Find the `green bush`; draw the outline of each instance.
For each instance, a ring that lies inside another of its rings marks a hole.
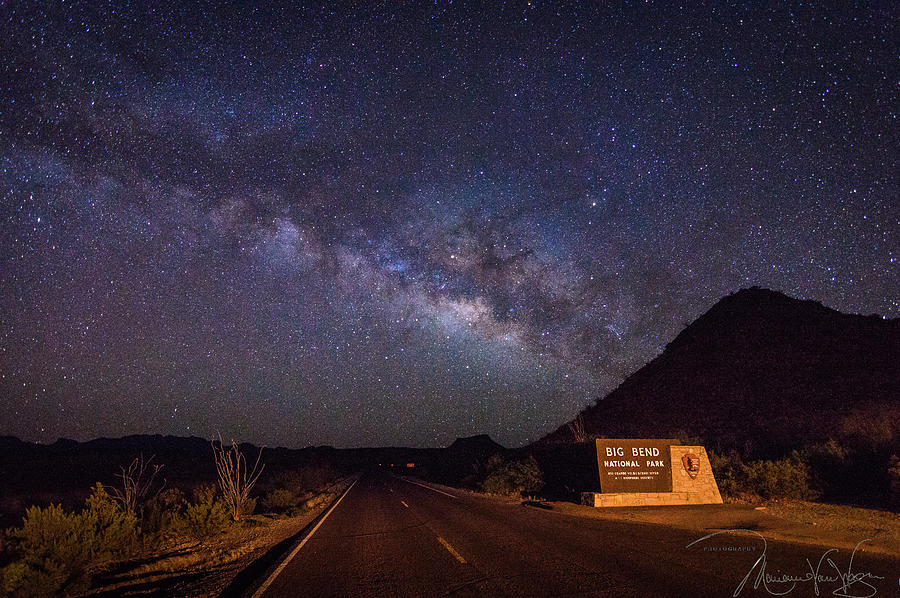
[[[194,501],[186,506],[183,514],[179,517],[177,526],[179,530],[197,539],[204,539],[220,533],[227,529],[230,525],[232,520],[228,506],[218,497],[214,486],[204,485],[197,488],[194,493]]]
[[[35,505],[27,510],[22,527],[11,531],[13,551],[17,558],[0,572],[4,593],[11,596],[45,596],[63,593],[72,594],[84,591],[89,585],[91,572],[112,560],[130,555],[135,550],[140,532],[138,518],[132,513],[126,512],[110,497],[101,484],[97,484],[80,513],[67,513],[57,504],[43,509]]]
[[[767,499],[811,499],[816,497],[817,493],[812,487],[812,478],[810,468],[797,452],[788,458],[777,460],[760,460],[744,463],[736,450],[725,454],[709,453],[711,466],[720,492],[723,496],[731,498],[749,498],[755,496]]]
[[[341,475],[326,461],[313,460],[300,467],[299,474],[300,487],[294,490],[299,494],[305,491],[314,491],[331,482],[338,478]]]
[[[181,513],[187,503],[183,492],[179,489],[173,487],[164,490],[147,502],[143,510],[142,526],[145,533],[157,535],[161,534],[168,530],[176,527]]]
[[[712,451],[708,452],[711,466],[720,492],[724,497],[737,498],[747,493],[747,476],[745,467],[739,454],[733,450],[726,454],[722,454]]]
[[[314,459],[297,468],[285,469],[274,472],[271,477],[266,480],[265,486],[271,491],[280,488],[288,490],[299,497],[306,493],[316,490],[338,478],[340,474],[327,462]]]
[[[12,597],[42,596],[41,592],[42,582],[48,581],[37,577],[34,572],[25,562],[20,560],[12,563],[0,569],[0,595]],[[51,593],[53,586],[49,584],[43,584]]]
[[[486,493],[508,496],[520,496],[524,492],[537,492],[543,485],[542,473],[536,460],[530,456],[526,459],[518,461],[507,462],[499,455],[495,455],[487,462],[485,476],[481,483],[481,489]]]
[[[248,498],[243,501],[241,505],[240,514],[241,519],[248,517],[254,514],[256,508],[257,502],[257,498]]]
[[[51,595],[66,591],[77,593],[86,589],[89,578],[87,570],[91,561],[90,544],[81,540],[90,540],[77,515],[67,513],[58,505],[52,505],[44,509],[34,506],[27,510],[22,527],[12,531],[12,542],[17,545],[15,551],[21,557],[2,570],[3,588],[5,594],[12,596],[32,596]]]
[[[788,458],[775,461],[767,460],[761,460],[748,463],[745,467],[747,489],[763,498],[769,499],[774,498],[807,499],[814,498],[815,494],[810,487],[810,474],[808,466],[795,454]]]
[[[87,526],[94,531],[93,537],[96,541],[92,547],[94,558],[104,562],[122,557],[133,553],[137,547],[137,543],[141,532],[139,518],[133,513],[124,511],[118,503],[108,494],[102,485],[97,483],[93,493],[86,499],[85,508],[81,514]]]
[[[284,488],[276,488],[268,493],[261,501],[264,508],[271,511],[282,512],[296,506],[299,502],[299,497],[291,490]]]

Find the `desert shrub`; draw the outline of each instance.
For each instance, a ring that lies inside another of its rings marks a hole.
[[[542,473],[536,460],[530,456],[526,459],[517,461],[506,461],[499,455],[495,455],[488,460],[486,467],[485,476],[481,483],[481,488],[484,492],[508,496],[520,495],[524,492],[537,492],[543,485]]]
[[[64,591],[79,592],[86,588],[89,578],[87,570],[91,560],[90,544],[81,541],[86,531],[77,519],[77,515],[67,513],[58,505],[52,505],[46,508],[31,507],[27,510],[22,527],[12,531],[13,542],[18,545],[16,551],[21,557],[5,567],[1,572],[4,594],[12,596],[31,596],[52,595]]]
[[[804,460],[809,467],[813,486],[827,495],[830,488],[840,485],[847,475],[847,471],[853,467],[853,454],[840,442],[831,438],[824,442],[807,447],[804,451]]]
[[[333,495],[326,493],[313,493],[302,500],[302,502],[295,507],[289,510],[288,513],[293,516],[300,515],[317,508],[331,499]]]
[[[171,487],[164,490],[148,501],[143,511],[142,528],[147,534],[159,534],[177,526],[178,518],[186,504],[184,493],[178,488]]]
[[[101,484],[97,484],[80,513],[67,513],[58,504],[43,508],[33,506],[27,510],[22,527],[12,531],[11,537],[17,559],[0,572],[4,593],[13,596],[43,596],[64,593],[70,594],[84,591],[89,585],[91,571],[117,558],[125,557],[134,551],[140,533],[139,522],[135,514],[124,510],[110,497]]]
[[[86,500],[84,509],[81,514],[86,524],[95,531],[94,557],[100,557],[104,561],[113,559],[130,554],[135,550],[139,536],[141,532],[139,520],[135,514],[126,511],[108,494],[103,486],[98,483],[93,492]]]
[[[866,439],[857,438],[832,438],[824,442],[807,447],[802,453],[804,462],[808,465],[812,478],[812,486],[826,500],[840,502],[868,503],[880,507],[889,507],[892,503],[892,486],[890,469],[885,466],[896,449],[877,445],[877,439],[870,437]]]
[[[265,495],[261,501],[264,508],[271,511],[282,512],[296,506],[299,502],[299,497],[292,491],[286,488],[276,488]]]
[[[888,463],[889,495],[889,506],[895,509],[900,509],[900,458],[895,454],[889,458]]]
[[[329,463],[318,463],[310,475],[313,476],[316,481],[316,487],[320,487],[324,485],[329,484],[340,478],[342,474]]]
[[[265,486],[270,492],[278,488],[282,488],[290,491],[299,497],[308,492],[316,490],[340,477],[339,473],[334,469],[330,463],[324,460],[313,459],[306,462],[299,467],[276,471],[269,479],[265,480]]]
[[[304,501],[304,505],[309,509],[314,509],[331,500],[332,496],[329,492],[324,492],[322,493],[313,493]]]
[[[208,485],[203,485],[194,490],[194,500],[185,507],[183,513],[178,519],[177,527],[181,531],[197,539],[204,539],[219,534],[229,527],[232,519],[228,505],[218,497],[214,486]]]
[[[708,452],[711,466],[720,492],[724,497],[733,498],[738,498],[747,492],[746,470],[739,454],[733,450],[727,453]]]
[[[11,543],[11,535],[14,530],[10,528],[5,530],[0,530],[0,567],[8,563],[13,557],[13,547]]]
[[[816,497],[818,493],[813,487],[813,479],[809,465],[796,452],[789,458],[777,460],[758,460],[745,463],[738,452],[732,450],[725,454],[709,451],[710,462],[720,493],[727,498],[751,498],[755,496],[767,499],[785,498],[792,499],[811,499]]]
[[[789,458],[774,461],[770,460],[753,461],[745,465],[746,483],[746,489],[766,499],[775,498],[810,499],[816,495],[810,486],[810,473],[808,467],[796,453]]]
[[[340,477],[340,475],[332,466],[328,461],[313,460],[304,464],[298,471],[301,484],[300,492],[316,490]]]
[[[270,494],[277,489],[284,489],[298,496],[302,494],[304,486],[300,471],[296,469],[284,469],[274,470],[267,475],[262,477],[260,483],[264,495]]]
[[[240,517],[241,519],[249,517],[255,513],[257,502],[257,498],[254,497],[252,498],[247,497],[241,504]]]
[[[890,410],[866,408],[867,409],[858,409],[843,417],[840,423],[839,438],[842,445],[861,452],[877,452],[895,447],[900,439],[900,410]]]

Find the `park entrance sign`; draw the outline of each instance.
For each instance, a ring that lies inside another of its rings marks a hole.
[[[678,444],[678,440],[654,439],[597,439],[596,444],[600,478],[600,490],[605,493],[626,492],[672,492],[672,465],[669,448],[672,444]]]
[[[721,504],[722,500],[704,446],[684,446],[674,439],[605,439],[595,439],[599,472],[600,492],[582,492],[582,503],[598,507],[623,506],[697,504]]]

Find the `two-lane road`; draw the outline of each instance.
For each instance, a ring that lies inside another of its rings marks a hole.
[[[730,596],[763,552],[762,542],[748,535],[714,539],[689,548],[685,547],[700,536],[695,533],[655,526],[569,516],[430,486],[377,471],[363,476],[277,575],[269,579],[264,596],[534,596]],[[821,548],[768,542],[768,575],[803,574],[822,556]],[[885,596],[897,589],[898,559],[857,553],[852,572],[870,572],[885,579],[866,578]],[[744,596],[768,595],[762,587],[753,589],[759,565],[739,595]],[[800,582],[789,596],[815,596],[812,583]],[[849,587],[849,596],[866,596],[871,593],[860,582]],[[791,583],[771,582],[770,590],[783,592]],[[823,584],[819,595],[830,595],[837,583]],[[829,555],[846,566],[848,551]],[[835,575],[835,569],[826,565],[821,574]]]

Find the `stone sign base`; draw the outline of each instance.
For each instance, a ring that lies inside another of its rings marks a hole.
[[[722,504],[722,499],[717,486],[705,448],[701,446],[670,445],[672,472],[672,492],[612,493],[582,492],[582,504],[597,507],[673,505],[704,504]],[[692,462],[696,466],[693,478],[689,473],[687,464]],[[697,458],[690,460],[682,458],[688,455]]]

